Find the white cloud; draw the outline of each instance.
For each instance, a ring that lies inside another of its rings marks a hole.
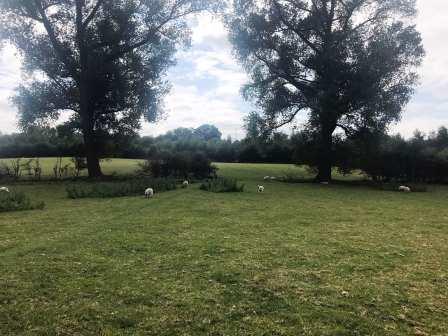
[[[218,40],[220,39],[227,40],[227,34],[224,28],[222,22],[218,18],[210,16],[209,14],[201,14],[194,17],[193,21],[194,29],[192,40],[194,44],[208,43],[211,39],[214,40]]]
[[[15,51],[10,45],[6,45],[0,52],[0,127],[0,131],[6,133],[10,133],[17,130],[16,108],[10,103],[9,97],[13,95],[14,91],[14,88],[18,86],[21,80],[20,71],[21,64],[19,55]]]
[[[174,86],[170,96],[166,99],[166,103],[169,115],[167,119],[156,124],[144,124],[142,134],[158,135],[177,127],[197,127],[204,123],[211,123],[217,126],[225,135],[229,135],[235,138],[241,138],[243,132],[241,128],[242,122],[242,114],[237,102],[233,99],[221,99],[221,96],[214,90],[200,90],[194,86],[185,86],[178,84]]]
[[[229,135],[235,138],[241,138],[244,134],[242,127],[244,116],[250,108],[242,99],[240,93],[241,86],[247,81],[247,76],[231,55],[231,48],[225,28],[220,21],[209,16],[201,15],[196,20],[192,38],[192,46],[190,50],[179,53],[179,65],[170,73],[170,79],[173,84],[173,88],[166,100],[168,111],[168,119],[154,125],[144,125],[142,134],[158,135],[176,127],[197,127],[202,124],[209,123],[216,125],[225,136]]]
[[[445,42],[448,35],[448,25],[446,19],[446,14],[448,11],[448,2],[445,0],[418,0],[419,15],[417,21],[417,28],[421,32],[425,49],[427,54],[420,72],[421,76],[421,84],[417,89],[414,97],[404,112],[401,123],[391,128],[393,132],[399,132],[406,136],[411,136],[417,128],[425,132],[429,132],[443,125],[448,126],[448,46]]]

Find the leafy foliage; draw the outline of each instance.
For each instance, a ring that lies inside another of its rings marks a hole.
[[[418,182],[448,182],[448,130],[442,126],[437,132],[433,132],[426,136],[416,130],[415,136],[407,140],[398,135],[392,136],[377,132],[373,133],[367,132],[352,138],[343,137],[339,135],[334,136],[332,155],[335,167],[343,174],[348,174],[355,170],[361,170],[373,180],[385,182],[389,181]],[[305,131],[295,134],[291,140],[295,146],[294,159],[295,164],[314,166],[319,149],[312,135]]]
[[[251,83],[244,88],[246,98],[253,100],[262,108],[263,112],[259,119],[266,132],[294,121],[297,115],[307,116],[307,127],[319,148],[315,163],[319,171],[317,179],[324,181],[331,179],[333,134],[338,127],[349,136],[365,129],[384,131],[391,122],[399,120],[402,109],[409,100],[417,80],[416,67],[420,65],[424,53],[420,35],[416,30],[412,20],[415,13],[415,1],[350,0],[346,1],[308,0],[291,1],[287,0],[235,0],[234,5],[234,14],[228,17],[228,25],[237,55],[251,77]]]
[[[0,212],[7,212],[18,211],[33,210],[37,209],[40,210],[44,209],[46,203],[42,202],[32,202],[28,196],[25,193],[12,191],[8,193],[6,192],[0,192]]]
[[[200,189],[206,191],[218,193],[227,192],[243,192],[245,185],[240,183],[236,179],[232,178],[224,177],[218,177],[213,179],[209,179],[205,181],[200,185]]]
[[[32,80],[19,88],[14,99],[19,111],[21,125],[26,128],[30,125],[44,124],[57,119],[62,111],[73,111],[72,117],[67,126],[82,132],[90,176],[101,176],[99,161],[100,149],[106,139],[115,134],[132,134],[139,128],[142,117],[151,122],[157,121],[163,113],[163,98],[170,88],[164,77],[168,68],[174,64],[174,56],[178,47],[189,45],[189,32],[186,19],[188,15],[207,9],[217,9],[221,1],[209,0],[137,0],[117,1],[95,0],[63,0],[59,1],[39,0],[1,0],[0,5],[0,37],[12,43],[22,54],[26,71],[32,74],[39,73],[39,76],[31,76]]]
[[[0,134],[0,157],[9,158],[34,157],[49,157],[72,156],[81,156],[84,151],[82,143],[82,139],[80,135],[72,132],[68,132],[62,125],[54,128],[48,127],[29,127],[20,133],[10,134]]]
[[[205,155],[201,153],[190,153],[186,152],[176,153],[173,154],[165,152],[154,158],[149,159],[140,165],[140,173],[146,175],[150,175],[157,178],[160,177],[166,177],[187,178],[191,177],[199,179],[215,176],[217,169]]]
[[[441,128],[437,134],[433,134],[426,138],[421,133],[416,132],[413,138],[406,140],[399,136],[384,136],[375,141],[378,145],[375,151],[367,151],[358,157],[360,168],[375,180],[387,180],[422,182],[448,182],[448,140],[446,128]]]
[[[153,188],[156,193],[173,190],[177,189],[176,180],[172,179],[166,179],[141,178],[137,179],[134,179],[123,182],[107,182],[85,183],[80,183],[72,184],[66,187],[66,191],[69,198],[73,199],[86,198],[109,198],[129,196],[144,195],[144,191],[149,187]]]

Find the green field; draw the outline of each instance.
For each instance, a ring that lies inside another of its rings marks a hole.
[[[160,194],[150,201],[140,197],[71,200],[66,197],[64,184],[59,182],[8,185],[46,203],[46,210],[0,214],[0,335],[295,335],[448,335],[448,187],[432,186],[427,193],[403,193],[381,191],[360,186],[297,184],[263,181],[264,175],[281,175],[285,170],[303,172],[301,168],[285,165],[219,164],[219,174],[238,178],[247,185],[244,193],[217,194],[200,191],[198,185]],[[105,172],[131,173],[137,166],[134,161],[114,160],[105,163]],[[257,184],[265,184],[265,193],[256,193]]]
[[[112,159],[111,159],[103,160],[101,164],[104,174],[112,174],[116,173],[123,174],[131,174],[135,172],[139,168],[138,164],[141,160]],[[39,161],[42,168],[43,176],[49,177],[53,176],[53,168],[57,162],[57,158],[40,158]],[[69,165],[73,168],[73,164],[69,158],[63,158],[62,165]],[[0,164],[4,163],[9,165],[14,159],[0,159]],[[87,173],[84,169],[80,175],[87,175]],[[30,159],[23,158],[21,162],[23,163]]]

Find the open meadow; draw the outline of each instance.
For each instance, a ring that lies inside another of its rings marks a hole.
[[[45,210],[0,213],[0,335],[230,335],[448,335],[448,186],[430,186],[427,193],[400,193],[342,184],[321,185],[262,181],[265,175],[278,176],[287,171],[303,173],[303,169],[288,165],[254,164],[218,164],[219,175],[236,178],[245,185],[244,193],[212,193],[199,190],[198,184],[159,194],[154,198],[134,197],[71,200],[67,197],[64,182],[19,183],[7,185],[46,203]],[[113,160],[104,163],[105,173],[129,174],[138,167],[133,160]],[[52,160],[42,160],[46,171],[51,175]],[[265,193],[257,193],[257,184],[265,185]]]

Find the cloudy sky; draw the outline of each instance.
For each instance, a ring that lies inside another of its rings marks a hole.
[[[236,139],[243,136],[242,124],[244,116],[254,107],[245,102],[240,95],[240,87],[248,78],[232,56],[232,51],[223,25],[216,19],[203,15],[194,20],[192,48],[178,53],[178,64],[168,74],[173,86],[171,93],[166,98],[166,105],[168,112],[167,119],[155,125],[145,124],[141,133],[147,135],[156,135],[177,127],[196,127],[204,123],[212,123],[219,127],[225,136],[229,135]],[[419,17],[417,22],[418,28],[422,34],[427,55],[421,70],[421,83],[413,99],[404,112],[402,122],[392,127],[392,132],[399,132],[406,136],[410,136],[416,128],[426,132],[443,125],[448,126],[448,47],[446,43],[448,34],[448,22],[445,17],[448,10],[448,0],[418,0]],[[7,133],[17,131],[16,110],[9,102],[8,98],[21,80],[20,61],[12,48],[4,48],[0,53],[0,132]]]

